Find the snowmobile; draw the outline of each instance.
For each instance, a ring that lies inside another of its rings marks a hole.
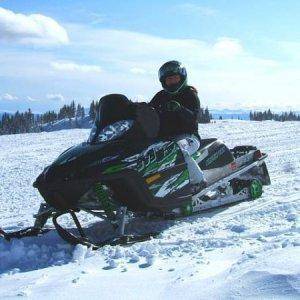
[[[147,239],[156,233],[138,236],[127,236],[125,227],[128,216],[142,216],[146,218],[157,217],[166,219],[192,215],[201,211],[241,201],[259,198],[263,191],[262,186],[271,184],[265,160],[268,155],[253,146],[236,146],[231,150],[222,142],[215,138],[203,139],[190,155],[198,164],[203,172],[208,186],[201,189],[191,182],[188,168],[182,150],[179,146],[178,140],[191,141],[190,135],[165,138],[158,137],[159,117],[155,110],[144,103],[132,103],[124,95],[112,94],[101,99],[93,127],[87,141],[66,150],[38,176],[33,186],[38,189],[44,200],[37,214],[34,226],[15,232],[6,232],[0,229],[0,235],[7,240],[39,235],[48,231],[45,227],[46,222],[51,219],[59,235],[68,242],[74,245],[79,243],[97,248],[107,244],[126,244]],[[84,211],[109,222],[115,231],[115,237],[99,242],[92,242],[87,236],[76,215],[80,211]],[[59,224],[58,218],[66,214],[70,214],[79,233],[74,234]]]

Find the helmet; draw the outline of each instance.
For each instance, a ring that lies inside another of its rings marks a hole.
[[[163,64],[160,68],[158,73],[159,79],[165,91],[172,94],[176,94],[178,92],[184,87],[186,86],[187,82],[187,75],[186,68],[178,61],[173,60],[175,61],[169,61]],[[175,85],[167,86],[165,83],[166,77],[171,76],[173,75],[179,75],[180,77],[180,81],[179,83]]]

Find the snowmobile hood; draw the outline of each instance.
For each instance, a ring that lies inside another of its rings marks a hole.
[[[120,164],[122,160],[137,154],[145,147],[145,143],[141,142],[135,143],[137,144],[129,143],[125,140],[116,140],[108,142],[91,144],[92,143],[84,142],[68,149],[58,156],[58,157],[52,164],[45,168],[43,172],[38,177],[34,185],[36,187],[40,184],[46,185],[55,183],[64,182],[75,179],[81,180],[95,176],[90,174],[100,174],[112,166],[113,167]]]
[[[90,170],[95,169],[101,172],[106,166],[119,160],[124,154],[123,150],[124,148],[122,141],[114,141],[114,142],[95,144],[90,144],[86,142],[79,144],[68,149],[58,156],[58,157],[53,163],[46,167],[42,173],[38,177],[34,185],[36,187],[40,184],[46,185],[65,181],[67,179],[85,177]],[[129,152],[132,149],[128,149]]]
[[[59,155],[57,159],[53,162],[52,166],[64,165],[78,159],[83,156],[88,156],[92,154],[93,153],[97,152],[103,148],[104,148],[104,144],[90,144],[86,142],[83,142],[83,143],[73,146],[69,148]]]
[[[51,165],[51,167],[65,167],[70,166],[81,169],[85,167],[94,166],[101,166],[102,164],[106,164],[113,161],[120,160],[138,153],[147,146],[147,141],[140,141],[135,144],[131,143],[124,139],[125,140],[116,140],[103,143],[97,143],[93,144],[86,142],[79,144],[68,149],[58,156],[58,157]]]

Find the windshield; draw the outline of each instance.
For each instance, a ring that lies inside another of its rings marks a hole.
[[[132,107],[133,107],[132,102],[125,96],[120,94],[111,94],[103,97],[99,100],[99,104],[97,106],[96,118],[88,140],[89,143],[99,143],[108,141],[116,139],[123,135],[127,131],[133,126],[133,122],[134,116]]]
[[[96,120],[91,130],[91,132],[88,141],[90,143],[99,143],[114,140],[120,137],[132,127],[134,122],[133,120],[122,120],[115,122],[112,124],[106,126],[102,129],[101,130],[99,129],[97,120]]]

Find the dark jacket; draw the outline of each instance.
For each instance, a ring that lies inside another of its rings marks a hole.
[[[156,109],[160,116],[160,136],[166,137],[183,134],[194,134],[198,137],[198,119],[200,108],[200,102],[197,93],[196,89],[190,86],[187,86],[177,94],[170,94],[163,90],[157,93],[150,102],[151,106]],[[166,103],[173,100],[180,103],[182,107],[179,111],[173,112],[165,111]]]

